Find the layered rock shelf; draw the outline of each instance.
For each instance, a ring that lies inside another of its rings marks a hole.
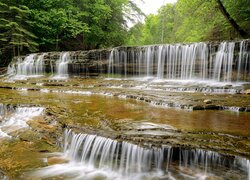
[[[250,63],[249,58],[250,44],[248,39],[243,41],[231,42],[198,43],[186,44],[160,45],[156,45],[136,47],[119,47],[111,49],[106,49],[86,51],[60,52],[35,53],[30,60],[30,56],[18,57],[14,57],[12,64],[9,68],[9,72],[14,71],[20,75],[31,75],[38,74],[37,68],[43,69],[40,74],[56,72],[60,63],[60,59],[64,53],[68,53],[68,58],[65,60],[66,64],[67,72],[70,76],[75,75],[84,76],[105,74],[109,74],[109,77],[117,77],[117,75],[121,75],[124,77],[134,77],[138,78],[147,77],[154,77],[160,79],[179,79],[183,80],[190,79],[196,79],[222,81],[230,82],[231,81],[249,81]],[[36,64],[39,59],[43,61]]]

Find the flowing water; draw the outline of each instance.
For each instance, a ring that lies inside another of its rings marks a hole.
[[[214,82],[235,82],[248,81],[250,73],[249,48],[248,40],[243,40],[239,42],[222,42],[218,45],[214,45],[204,42],[188,44],[172,44],[135,47],[122,47],[114,48],[110,53],[106,70],[110,79],[119,75],[126,78],[147,79],[170,80],[194,80]],[[45,66],[43,58],[44,58],[45,54],[38,55],[36,54],[32,54],[25,57],[23,61],[19,58],[18,62],[11,64],[8,69],[8,74],[15,74],[19,77],[36,76],[44,74]],[[64,79],[69,77],[69,63],[73,60],[79,61],[74,55],[74,52],[62,52],[54,65],[54,60],[47,59],[51,64],[50,71],[54,74],[54,78],[59,79]],[[99,60],[98,66],[103,63]],[[73,63],[73,68],[77,69],[75,65]],[[70,72],[73,74],[76,72]],[[82,71],[78,69],[79,72]]]
[[[122,142],[99,136],[86,134],[77,134],[69,130],[65,130],[64,151],[62,157],[68,159],[70,162],[62,164],[50,166],[42,169],[32,175],[45,178],[48,177],[64,176],[69,179],[200,179],[225,177],[226,178],[249,178],[249,160],[238,157],[227,157],[215,152],[198,149],[184,149],[167,146],[163,146],[160,148],[150,148],[142,147],[126,142]]]
[[[30,77],[39,77],[45,74],[44,65],[44,55],[45,57],[46,53],[44,53],[40,55],[35,54],[31,54],[25,57],[23,61],[22,60],[21,58],[18,58],[18,60],[16,64],[11,64],[9,65],[7,74],[12,75],[14,75],[13,79],[26,79]]]
[[[192,131],[206,133],[218,134],[218,138],[208,141],[220,141],[220,138],[225,139],[231,143],[249,141],[241,139],[241,136],[248,137],[249,133],[248,113],[220,112],[222,111],[188,112],[154,107],[132,100],[123,100],[106,96],[94,95],[86,91],[81,93],[81,91],[71,90],[34,91],[10,90],[0,89],[0,99],[4,102],[22,102],[23,104],[32,103],[51,107],[54,114],[58,108],[57,120],[70,126],[75,126],[81,128],[93,127],[94,131],[90,134],[84,133],[75,133],[69,129],[65,132],[62,156],[58,157],[69,162],[46,167],[32,173],[32,177],[74,179],[172,179],[198,179],[227,177],[229,179],[247,179],[249,164],[249,160],[239,157],[225,156],[216,152],[195,148],[187,149],[169,145],[159,144],[155,146],[134,141],[132,138],[152,136],[154,140],[171,136],[181,138],[183,133],[179,134],[176,130]],[[37,116],[41,115],[44,109],[37,107],[25,107],[19,106],[15,107],[0,105],[0,115],[3,119],[0,125],[1,132],[1,136],[7,138],[11,136],[13,132],[8,132],[11,130],[27,127],[27,122]],[[94,134],[103,130],[104,135],[109,133],[114,135],[120,133],[125,136],[131,137],[129,141]],[[201,138],[202,134],[194,136],[195,140],[185,139],[186,143],[194,144],[201,140],[206,140]],[[223,147],[227,148],[227,142],[221,141]]]
[[[2,104],[0,106],[0,138],[11,137],[11,133],[12,133],[23,128],[25,128],[29,127],[27,123],[27,122],[35,117],[40,116],[44,110],[44,108],[38,107],[18,107],[6,106]]]
[[[62,52],[58,59],[45,53],[28,55],[23,60],[19,58],[16,63],[12,63],[8,68],[8,73],[14,79],[27,79],[44,75],[49,71],[53,74],[52,79],[44,78],[27,81],[27,85],[22,82],[11,83],[5,81],[0,91],[0,140],[16,137],[11,140],[19,140],[15,133],[19,130],[27,130],[30,121],[42,115],[46,108],[46,118],[33,126],[35,133],[43,133],[36,136],[41,138],[33,142],[30,138],[24,137],[22,145],[38,147],[36,143],[45,140],[46,146],[52,146],[49,136],[57,137],[58,133],[54,133],[54,121],[73,130],[66,130],[64,136],[57,139],[59,141],[64,138],[62,152],[58,158],[63,159],[62,163],[48,166],[32,173],[32,178],[85,179],[181,179],[250,179],[250,165],[249,160],[239,156],[249,157],[249,140],[250,132],[248,96],[241,94],[248,85],[250,69],[249,40],[244,40],[238,43],[232,42],[222,42],[217,45],[202,43],[146,46],[140,47],[120,47],[112,49],[107,60],[106,69],[109,79],[101,79],[97,84],[92,80],[79,80],[70,82],[71,69],[81,72],[81,67],[70,63],[75,60],[79,63],[74,53],[68,52]],[[205,106],[209,108],[204,99],[221,106],[228,111],[184,111],[176,109],[166,109],[166,107],[194,107]],[[35,104],[40,106],[16,105],[4,105],[9,104]],[[46,128],[51,134],[45,134],[45,129],[41,128]],[[36,152],[45,152],[43,147]],[[86,63],[83,68],[88,69]],[[240,112],[243,108],[245,112]],[[114,78],[118,76],[123,78]]]
[[[52,78],[57,79],[67,79],[69,77],[68,70],[68,65],[71,60],[70,61],[70,56],[69,52],[63,52],[60,54],[60,58],[59,58],[56,63],[56,67],[55,76]]]
[[[234,42],[222,42],[217,49],[206,43],[196,43],[184,45],[179,44],[173,45],[165,45],[151,46],[137,47],[124,50],[123,48],[115,48],[111,51],[108,70],[109,77],[115,77],[115,74],[120,74],[125,77],[142,78],[142,77],[173,80],[188,80],[192,79],[205,80],[210,80],[220,82],[230,82],[233,80],[244,81],[249,74],[250,67],[249,62],[249,55],[247,41],[241,41],[239,47],[240,51],[236,51],[237,49]]]
[[[16,80],[21,80],[29,78],[40,77],[44,75],[45,75],[45,69],[44,56],[48,53],[42,53],[41,55],[33,54],[26,56],[23,61],[22,58],[18,58],[17,62],[9,65],[8,68],[7,74],[12,76],[14,76],[10,78]],[[55,70],[55,74],[53,78],[56,79],[65,79],[69,77],[68,70],[68,64],[70,61],[70,56],[69,52],[62,52],[60,55],[59,59],[56,61],[55,66],[56,64]],[[51,68],[51,72],[53,75],[53,65]]]

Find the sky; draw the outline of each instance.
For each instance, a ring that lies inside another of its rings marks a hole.
[[[167,4],[168,3],[174,3],[178,1],[176,0],[133,0],[143,12],[147,15],[148,15],[152,13],[152,14],[156,14],[158,9],[163,5]],[[135,23],[136,22],[132,22],[128,21],[128,24],[127,24],[129,28],[133,26]],[[144,20],[144,18],[140,19],[139,21],[143,22]]]
[[[169,3],[174,3],[178,1],[176,0],[143,0],[144,2],[144,3],[139,0],[134,0],[134,3],[135,1],[137,5],[141,8],[143,12],[147,15],[151,13],[156,14],[158,9],[163,5]]]

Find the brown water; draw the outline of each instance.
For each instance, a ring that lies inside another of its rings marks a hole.
[[[128,141],[137,144],[138,140],[133,140],[134,137],[141,137],[145,138],[145,142],[156,143],[161,145],[164,139],[164,143],[182,145],[190,147],[214,150],[223,153],[249,157],[250,144],[249,140],[250,134],[250,128],[249,113],[224,111],[192,111],[178,110],[171,108],[167,109],[153,106],[146,103],[128,99],[127,100],[101,95],[83,95],[58,92],[48,92],[0,89],[0,103],[7,104],[36,105],[47,108],[47,112],[53,113],[53,118],[62,124],[66,124],[72,126],[94,129],[93,133],[110,131],[110,134],[124,134]],[[38,153],[46,151],[52,152],[56,151],[50,136],[55,134],[59,130],[49,125],[44,121],[40,120],[37,122],[33,122],[33,128],[38,128],[38,132],[43,134],[36,134],[30,130],[26,130],[25,134],[20,136],[22,141],[17,139],[14,141],[6,142],[0,146],[0,169],[3,169],[9,177],[19,178],[20,174],[28,170],[34,170],[34,168],[47,165],[41,161],[42,154]],[[153,129],[138,131],[137,127],[144,128],[150,127],[153,123]],[[32,149],[33,160],[28,158]],[[174,132],[168,130],[169,126]],[[210,135],[214,133],[215,131],[216,135]],[[147,133],[151,135],[148,138]]]
[[[49,107],[55,107],[62,108],[68,113],[64,118],[67,122],[84,124],[88,124],[92,126],[99,126],[99,121],[105,119],[111,123],[121,123],[125,121],[148,122],[171,125],[175,128],[187,131],[198,131],[217,132],[233,134],[235,135],[250,136],[250,128],[249,113],[224,111],[192,111],[192,112],[181,110],[160,108],[158,107],[154,107],[145,103],[134,101],[136,100],[124,100],[113,97],[107,97],[99,95],[81,95],[61,93],[48,93],[32,91],[20,91],[0,89],[0,103],[29,104],[34,104]]]

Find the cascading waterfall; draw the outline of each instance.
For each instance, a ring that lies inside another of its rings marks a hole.
[[[35,54],[31,54],[27,56],[26,56],[23,61],[22,58],[18,58],[18,60],[16,63],[12,64],[11,63],[8,67],[7,75],[15,75],[15,79],[21,79],[29,77],[35,77],[40,76],[45,74],[45,70],[44,57],[47,53],[44,53],[40,55]],[[55,74],[54,78],[59,78],[57,79],[64,78],[68,78],[68,64],[70,61],[70,56],[69,52],[62,52],[59,58],[56,62],[56,67]],[[53,66],[52,63],[50,68],[53,75]]]
[[[242,81],[246,79],[250,72],[250,64],[248,48],[248,40],[244,40],[239,43],[239,47],[236,48],[236,42],[221,42],[217,50],[207,43],[202,43],[204,42],[182,45],[178,44],[174,45],[168,45],[148,46],[129,48],[114,48],[110,54],[108,71],[110,76],[108,77],[115,77],[114,74],[120,74],[127,77],[128,73],[132,77],[138,78],[145,77],[153,77],[158,79],[183,80],[197,79],[202,80],[208,80],[228,82],[234,80]]]
[[[14,111],[14,108],[9,108],[4,105],[1,105],[0,108],[0,117],[3,116],[3,117],[0,124],[0,138],[9,137],[11,137],[10,133],[11,133],[20,129],[28,127],[27,121],[28,121],[37,116],[40,116],[44,110],[44,108],[38,107],[16,107]],[[11,111],[9,115],[7,114],[6,116],[6,111],[10,111],[11,109]]]
[[[69,159],[68,163],[49,166],[40,170],[35,173],[35,176],[46,177],[61,176],[59,175],[70,176],[71,179],[93,179],[97,178],[106,179],[153,179],[157,178],[164,179],[176,179],[190,177],[187,179],[205,179],[206,177],[221,176],[231,172],[235,173],[239,173],[241,177],[247,178],[249,173],[249,160],[239,157],[229,158],[212,151],[207,151],[199,149],[194,150],[190,150],[178,148],[174,148],[167,146],[162,146],[162,148],[146,148],[126,142],[121,142],[107,138],[95,135],[83,134],[77,134],[69,130],[65,130],[64,153],[64,158]],[[223,168],[223,173],[219,170]]]
[[[10,105],[5,105],[0,103],[0,121],[1,119],[2,118],[9,113],[15,112],[14,111],[15,109],[16,108]]]
[[[238,65],[237,70],[237,80],[240,81],[241,79],[245,79],[249,74],[249,72],[246,72],[250,69],[250,65],[247,66],[247,65],[249,62],[250,57],[248,52],[247,49],[247,41],[241,41],[240,44],[240,51],[238,59],[238,63],[236,64]]]
[[[56,63],[56,70],[54,78],[57,79],[57,78],[60,79],[68,78],[69,77],[68,70],[68,65],[71,59],[70,60],[70,56],[69,52],[62,52],[60,55],[60,57]]]
[[[21,58],[18,58],[18,60],[16,64],[10,64],[8,67],[8,69],[7,74],[12,75],[16,75],[17,79],[19,76],[20,78],[25,77],[34,77],[43,75],[45,71],[44,68],[44,56],[47,54],[45,53],[44,53],[40,55],[35,54],[31,54],[25,57],[23,61],[22,60]]]
[[[219,49],[216,54],[215,60],[214,63],[214,67],[213,72],[214,70],[213,77],[214,75],[213,79],[220,81],[222,78],[222,81],[231,81],[232,72],[233,58],[234,49],[235,43],[231,42],[232,43],[228,43],[224,42],[220,44]]]
[[[96,60],[95,58],[100,56],[91,55],[84,57],[72,52],[61,52],[59,57],[55,62],[55,58],[59,54],[47,53],[45,64],[44,59],[45,53],[40,55],[36,54],[32,54],[25,57],[25,59],[19,58],[17,62],[8,66],[8,74],[17,76],[18,77],[26,77],[44,75],[45,71],[47,72],[51,71],[54,76],[53,78],[68,78],[70,73],[90,71],[94,72],[98,71],[95,66],[104,65],[109,78],[118,77],[147,78],[170,80],[190,80],[213,81],[220,82],[245,81],[249,81],[250,69],[249,40],[245,40],[238,42],[222,42],[218,44],[199,42],[201,43],[183,44],[171,44],[136,47],[120,47],[112,49],[109,55],[108,63],[99,59],[93,64],[80,60],[85,58]],[[104,73],[103,69],[100,73]]]

